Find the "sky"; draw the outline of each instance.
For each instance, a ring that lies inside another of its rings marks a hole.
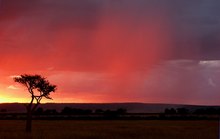
[[[39,74],[47,78],[52,84],[56,84],[59,88],[56,92],[51,94],[54,100],[42,100],[45,102],[66,103],[64,102],[81,103],[140,102],[149,103],[164,103],[208,105],[220,105],[220,0],[214,0],[125,0],[37,0],[0,0],[0,103],[5,102],[30,102],[30,96],[26,89],[13,81],[13,77],[23,74]]]

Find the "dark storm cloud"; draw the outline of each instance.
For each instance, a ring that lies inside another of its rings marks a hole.
[[[88,0],[73,1],[69,0],[62,1],[56,0],[21,0],[17,1],[13,0],[2,0],[1,5],[1,14],[3,18],[3,20],[5,20],[4,16],[8,16],[6,18],[7,21],[7,18],[16,18],[17,20],[22,17],[26,17],[28,21],[29,20],[33,18],[37,20],[41,20],[43,23],[46,20],[48,26],[52,26],[54,28],[58,27],[65,25],[66,22],[69,27],[81,28],[85,28],[95,26],[100,13],[100,8],[102,8],[102,2],[97,3],[97,0],[90,1]],[[72,26],[69,25],[72,24]]]
[[[180,53],[179,58],[206,59],[220,59],[220,30],[220,1],[216,0],[192,0],[194,1],[188,0],[183,1],[176,1],[172,3],[170,8],[172,12],[173,16],[172,21],[173,27],[174,25],[173,31],[176,41],[174,48],[178,48],[183,53]],[[173,52],[178,55],[179,52]],[[187,55],[187,53],[190,54],[191,55]]]
[[[88,40],[87,36],[91,36],[88,30],[92,30],[96,29],[99,25],[99,23],[102,5],[101,1],[97,2],[96,0],[92,1],[86,0],[75,1],[67,0],[63,1],[55,0],[22,0],[18,1],[14,0],[2,0],[0,10],[0,46],[1,50],[0,53],[2,58],[0,61],[0,63],[9,63],[3,67],[10,65],[18,65],[18,62],[19,61],[24,61],[19,64],[23,63],[26,68],[34,65],[32,64],[38,65],[45,66],[45,64],[40,64],[41,59],[51,57],[52,59],[57,52],[57,48],[60,47],[55,44],[59,40],[64,43],[58,45],[66,45],[65,39],[73,40],[68,42],[67,46],[74,46],[73,41],[75,40],[83,42]],[[12,62],[14,59],[10,60],[10,56],[16,58],[18,61],[17,62]],[[74,38],[73,33],[78,37]],[[64,50],[69,49],[64,46]],[[59,38],[66,38],[63,40]],[[29,61],[36,61],[34,63]],[[69,51],[75,51],[73,50],[66,50]],[[65,61],[65,57],[63,60]]]
[[[4,61],[5,59],[12,65],[16,64],[14,59],[8,60],[11,56],[16,57],[17,60],[22,60],[25,65],[19,67],[28,67],[40,64],[42,59],[46,58],[51,63],[61,67],[81,67],[85,68],[98,67],[96,68],[111,67],[108,63],[113,63],[118,61],[125,62],[125,66],[130,63],[134,64],[127,67],[128,69],[132,67],[143,67],[144,62],[152,59],[144,57],[152,54],[153,56],[158,51],[162,51],[158,48],[165,49],[162,46],[163,41],[158,45],[159,42],[156,42],[156,38],[165,33],[159,31],[160,25],[147,18],[151,16],[154,20],[158,19],[149,13],[145,18],[145,7],[138,2],[112,1],[91,0],[74,1],[68,0],[64,1],[54,0],[40,0],[31,2],[26,0],[19,1],[8,0],[10,1],[2,1],[0,24],[1,31],[0,36],[0,41],[2,49],[1,53]],[[60,58],[54,60],[55,55]],[[30,61],[35,61],[35,63],[30,63]],[[145,6],[150,7],[150,5],[146,5],[146,1]],[[45,62],[47,66],[49,62]],[[152,48],[148,47],[159,46]],[[147,9],[147,11],[154,8]]]
[[[182,1],[168,0],[164,1],[164,0],[109,0],[101,1],[103,0],[75,0],[77,1],[67,0],[63,1],[57,0],[1,0],[0,16],[0,24],[2,28],[7,28],[9,26],[10,22],[14,24],[9,28],[20,28],[21,24],[27,28],[31,36],[39,34],[43,34],[46,30],[48,36],[53,36],[60,30],[69,28],[71,30],[77,32],[74,28],[84,30],[97,30],[105,16],[110,15],[110,21],[118,20],[126,22],[131,25],[130,30],[136,30],[140,24],[146,20],[151,20],[157,22],[158,15],[163,14],[164,10],[167,14],[166,17],[171,27],[169,31],[171,32],[170,36],[172,40],[172,52],[168,58],[171,59],[219,59],[220,48],[219,44],[220,36],[220,1],[216,0],[186,0]],[[92,34],[84,35],[81,31],[78,34],[84,38],[84,40],[89,42]],[[13,36],[8,28],[8,35]],[[9,46],[14,44],[7,43]],[[10,42],[10,38],[6,39]]]

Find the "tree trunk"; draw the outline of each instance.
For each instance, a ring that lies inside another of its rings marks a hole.
[[[29,132],[29,134],[32,130],[32,115],[31,110],[28,110],[27,113],[26,128],[26,132]]]

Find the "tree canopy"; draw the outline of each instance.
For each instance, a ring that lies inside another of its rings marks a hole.
[[[38,104],[44,96],[46,98],[49,99],[53,99],[50,97],[50,93],[53,92],[55,92],[57,88],[56,85],[51,85],[47,79],[39,75],[31,75],[25,74],[23,75],[18,76],[20,77],[16,77],[15,76],[14,81],[19,83],[27,87],[28,90],[31,95],[36,101]]]

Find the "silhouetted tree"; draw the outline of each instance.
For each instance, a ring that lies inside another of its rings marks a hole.
[[[185,115],[189,114],[189,110],[186,108],[177,108],[177,113],[181,115]]]
[[[175,109],[173,108],[170,109],[166,108],[165,110],[165,114],[176,114],[177,113]]]
[[[206,109],[206,114],[212,115],[217,114],[218,114],[218,113],[217,109],[211,107]]]
[[[57,89],[56,85],[54,85],[50,84],[48,80],[40,75],[32,75],[24,74],[14,78],[14,81],[19,83],[23,85],[27,88],[29,93],[30,93],[31,97],[31,99],[30,103],[26,105],[27,114],[26,129],[27,132],[31,132],[32,128],[32,114],[36,109],[40,103],[40,100],[41,102],[42,98],[51,99],[50,94],[51,92],[55,92],[56,88]]]
[[[100,109],[96,109],[95,112],[95,114],[103,114],[104,112],[104,110]]]
[[[61,112],[63,114],[65,114],[70,115],[72,112],[72,108],[68,107],[64,107]]]
[[[58,114],[57,110],[55,109],[46,109],[43,113],[46,115],[54,115]]]
[[[7,109],[1,109],[0,112],[2,113],[6,113],[7,111]]]
[[[43,108],[40,107],[36,109],[34,113],[34,114],[39,115],[43,114],[44,111]]]
[[[89,109],[82,109],[76,108],[64,107],[62,111],[61,110],[61,114],[74,115],[87,115],[92,114],[93,111]]]
[[[116,110],[112,110],[108,109],[103,112],[103,115],[106,117],[110,118],[114,118],[118,117],[127,113],[127,110],[122,108],[120,108]]]
[[[127,109],[121,108],[120,108],[116,110],[116,112],[118,115],[122,115],[127,113]]]

